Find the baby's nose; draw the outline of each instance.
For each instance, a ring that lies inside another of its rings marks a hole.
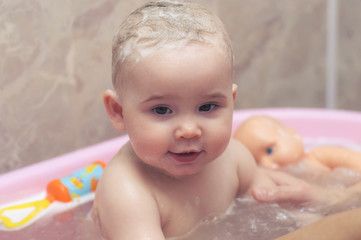
[[[175,134],[176,139],[180,139],[184,138],[185,139],[198,138],[201,136],[202,132],[198,125],[196,123],[192,122],[184,122],[176,129]]]

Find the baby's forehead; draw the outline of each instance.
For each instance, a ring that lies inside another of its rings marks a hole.
[[[191,57],[195,55],[202,55],[212,53],[218,58],[224,59],[231,64],[231,61],[228,56],[218,44],[214,43],[207,42],[203,43],[195,42],[185,44],[181,42],[170,42],[172,43],[165,44],[161,46],[148,48],[140,50],[143,52],[139,55],[137,59],[133,59],[132,62],[135,63],[145,58],[151,58],[155,56],[160,57],[167,57],[171,56],[171,58],[176,58],[185,55]]]
[[[197,56],[204,55],[204,54],[210,57],[206,59],[209,59],[212,57],[216,58],[226,64],[218,65],[217,68],[219,68],[224,65],[230,78],[229,79],[231,83],[233,80],[233,62],[227,54],[220,48],[211,44],[204,44],[196,43],[185,45],[175,43],[177,44],[173,44],[165,45],[161,47],[144,49],[137,55],[133,55],[135,58],[128,58],[127,62],[123,63],[117,74],[118,76],[117,82],[121,84],[130,80],[126,77],[136,66],[140,66],[145,65],[138,63],[149,62],[153,62],[152,66],[159,71],[164,67],[161,63],[165,61],[171,62],[176,61],[180,61],[187,62],[188,57],[193,59],[193,56]],[[199,60],[197,64],[206,64],[205,58],[203,61]],[[137,67],[137,71],[141,71],[145,70]],[[210,56],[210,52],[214,53]],[[157,68],[161,66],[161,68]]]
[[[161,48],[150,49],[139,58],[133,61],[129,61],[123,69],[125,73],[132,71],[137,66],[137,71],[141,71],[138,67],[150,68],[156,71],[161,71],[167,64],[171,64],[175,69],[182,68],[188,69],[194,67],[195,65],[199,67],[210,66],[211,70],[223,68],[225,73],[232,75],[233,65],[226,55],[220,49],[215,46],[196,43],[198,44],[184,45],[168,45]],[[165,68],[169,69],[169,65]]]
[[[210,79],[214,76],[217,76],[218,81],[232,84],[233,69],[231,64],[225,55],[220,52],[218,48],[196,44],[189,46],[181,46],[168,49],[159,49],[146,56],[144,56],[137,61],[128,62],[119,75],[120,86],[118,90],[122,89],[126,91],[128,84],[139,78],[140,76],[144,79],[148,79],[147,81],[153,77],[158,79],[183,80],[183,77],[190,76],[197,80],[202,76],[207,75]]]

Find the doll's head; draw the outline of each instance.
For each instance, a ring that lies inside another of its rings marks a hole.
[[[255,158],[258,164],[275,169],[300,161],[304,155],[304,149],[301,136],[293,129],[285,126],[284,124],[277,120],[267,116],[253,116],[243,122],[236,131],[234,137],[239,140],[248,148]]]
[[[171,1],[160,1],[158,2],[151,2],[144,5],[130,14],[120,26],[113,40],[112,59],[112,79],[113,85],[116,89],[118,84],[122,82],[121,72],[124,71],[124,66],[128,63],[133,63],[138,61],[143,57],[160,50],[172,49],[197,44],[214,47],[221,52],[224,53],[229,60],[233,68],[233,54],[229,38],[224,26],[218,17],[203,7],[195,3]]]

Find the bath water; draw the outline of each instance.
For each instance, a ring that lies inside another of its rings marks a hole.
[[[87,220],[87,215],[91,208],[92,204],[93,203],[89,202],[75,208],[52,216],[48,216],[41,218],[29,226],[15,231],[0,231],[0,239],[3,240],[75,240],[100,240],[101,238],[97,228],[91,221]]]
[[[291,212],[283,208],[276,204],[261,204],[249,198],[240,198],[235,200],[227,212],[222,216],[204,221],[194,228],[190,233],[185,236],[177,238],[172,238],[172,240],[266,240],[273,239],[293,231],[317,219],[318,213],[314,214],[312,210],[299,209],[297,212]],[[73,209],[51,216],[47,216],[40,219],[28,227],[15,231],[0,231],[0,240],[46,240],[50,239],[55,240],[98,240],[103,239],[97,227],[90,221],[86,219],[93,203],[89,202]],[[357,182],[361,180],[360,174],[346,169],[338,169],[330,173],[316,174],[304,170],[302,164],[286,169],[289,173],[327,187],[341,189]],[[326,144],[325,140],[308,140],[305,148]],[[332,212],[342,211],[356,207],[360,207],[361,203],[357,200],[353,205],[345,206],[340,206]],[[361,151],[361,147],[352,143],[342,142],[342,145]]]
[[[257,240],[268,239],[283,235],[296,229],[304,224],[296,221],[293,214],[283,209],[276,204],[260,204],[251,199],[236,199],[227,213],[223,216],[202,222],[196,229],[186,236],[178,239],[187,240],[208,240],[215,239],[225,240],[238,239]],[[86,217],[91,207],[92,203],[88,203],[53,216],[48,216],[40,219],[30,226],[16,231],[0,232],[0,240],[46,240],[50,239],[55,240],[96,240],[103,239],[97,227],[90,221]]]
[[[234,201],[233,205],[224,216],[203,222],[187,235],[179,238],[171,238],[175,240],[269,240],[283,235],[293,231],[300,227],[304,226],[304,223],[296,219],[292,213],[282,208],[276,204],[264,204],[258,203],[252,199],[244,199],[239,198]]]

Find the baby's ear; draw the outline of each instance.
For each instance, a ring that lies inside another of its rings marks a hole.
[[[235,101],[237,92],[238,85],[234,83],[232,85],[233,101]]]
[[[117,96],[115,92],[111,90],[106,90],[103,97],[104,104],[110,119],[112,122],[115,128],[121,131],[126,129],[125,128],[123,116],[122,107]]]

